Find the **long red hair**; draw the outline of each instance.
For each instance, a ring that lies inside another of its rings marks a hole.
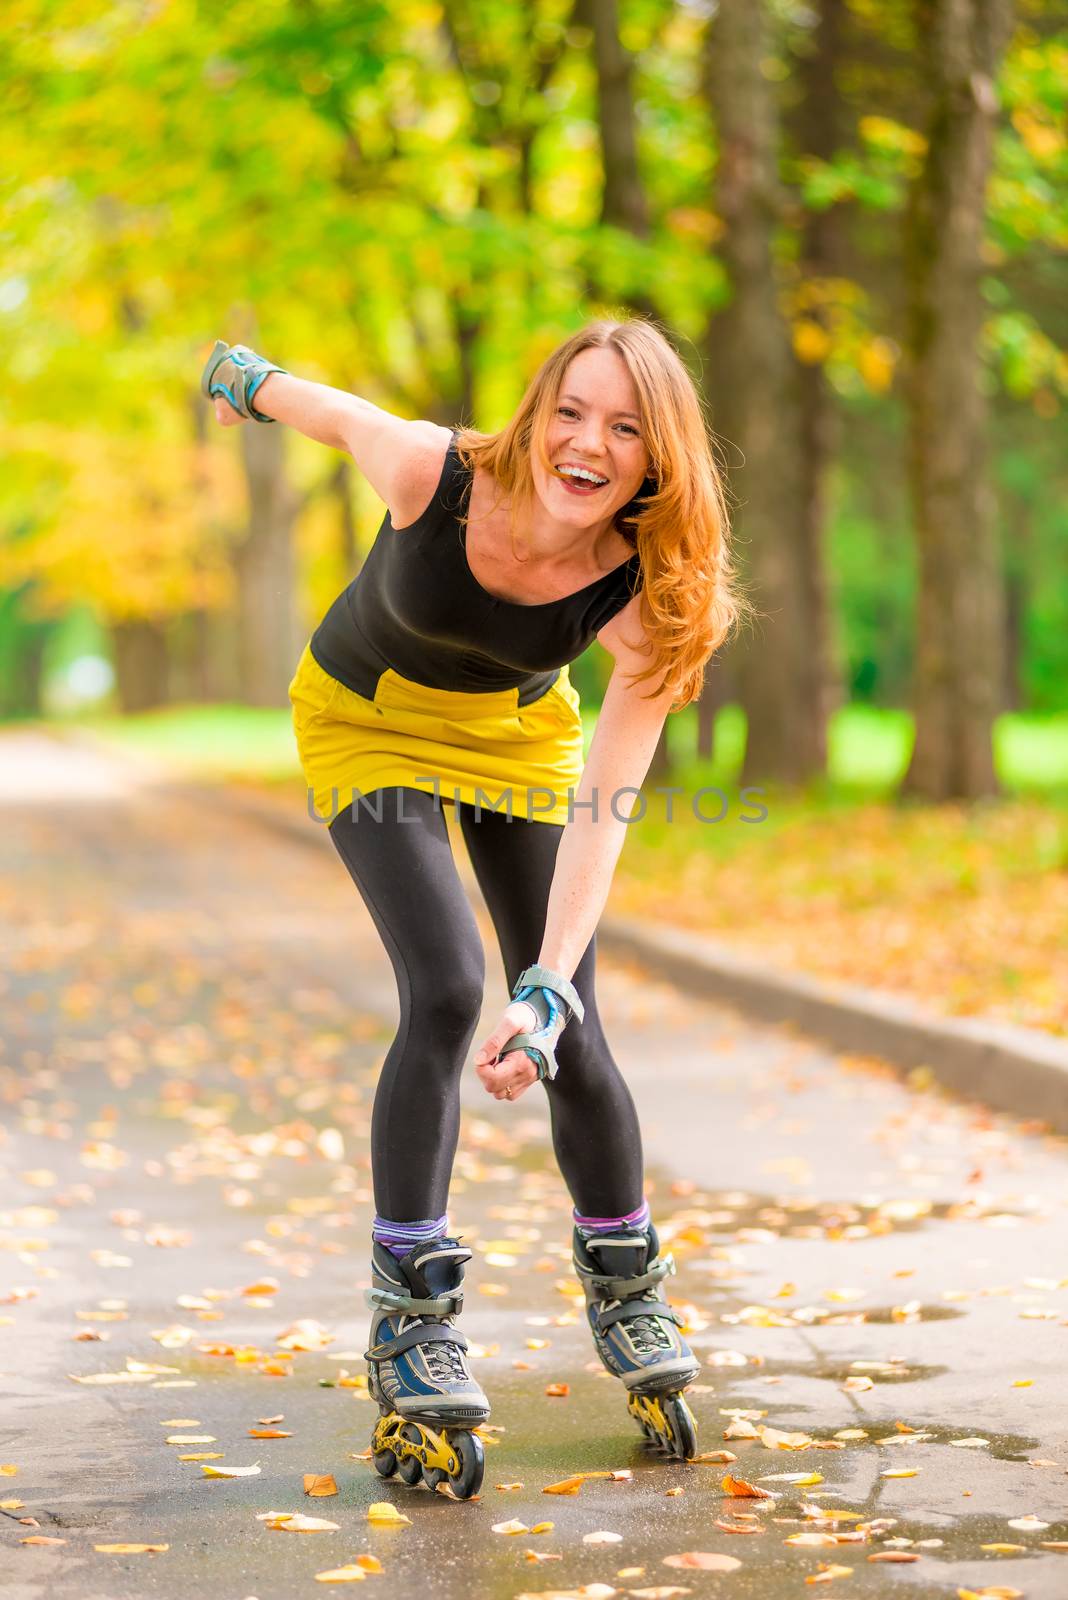
[[[697,391],[678,353],[652,322],[642,318],[593,321],[559,345],[544,361],[532,379],[511,421],[495,435],[462,428],[457,436],[457,452],[465,467],[488,470],[509,500],[512,526],[521,528],[536,493],[530,465],[534,456],[551,472],[546,440],[566,370],[576,355],[590,347],[614,349],[624,361],[638,392],[642,431],[651,461],[648,477],[633,500],[617,512],[614,526],[641,556],[641,619],[653,650],[650,667],[633,677],[635,683],[655,676],[654,694],[670,686],[673,691],[671,710],[680,710],[699,696],[706,664],[750,606],[737,590],[729,546],[729,519],[724,489]]]

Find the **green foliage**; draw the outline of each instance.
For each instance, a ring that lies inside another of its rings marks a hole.
[[[10,0],[0,61],[0,239],[0,333],[8,360],[0,396],[6,467],[0,478],[0,583],[19,590],[24,623],[88,601],[101,621],[222,609],[232,602],[228,565],[245,513],[234,439],[194,429],[199,357],[215,335],[254,340],[290,369],[351,389],[402,414],[500,426],[541,356],[594,312],[650,295],[661,319],[709,360],[708,322],[726,296],[712,196],[718,150],[703,68],[709,7],[666,0],[620,0],[620,38],[632,55],[646,236],[599,223],[604,192],[592,34],[568,0],[371,0],[355,7],[338,0],[236,0],[230,7]],[[850,695],[877,705],[907,702],[915,577],[908,526],[897,498],[880,487],[901,477],[899,228],[906,187],[923,155],[924,87],[915,9],[905,0],[847,0],[837,86],[845,110],[831,157],[813,155],[798,121],[800,77],[814,47],[814,9],[775,4],[775,47],[764,68],[784,107],[785,211],[772,218],[799,362],[824,369],[845,423],[827,543],[836,620]],[[1000,418],[992,455],[1000,475],[1007,570],[1027,589],[1018,676],[1028,705],[1063,707],[1068,689],[1068,602],[1063,597],[1065,466],[1068,34],[1061,5],[1033,0],[1022,8],[998,87],[1002,105],[988,208],[985,355]],[[295,442],[291,471],[306,504],[299,528],[303,606],[311,621],[344,577],[335,524],[317,491],[328,469],[317,449]],[[844,218],[842,267],[833,279],[805,275],[800,238],[812,214]],[[374,534],[382,509],[364,492],[356,508],[362,545]],[[588,700],[604,687],[595,671],[575,665]],[[1016,487],[1023,461],[1043,463],[1026,493]],[[1014,536],[1025,503],[1027,545]]]

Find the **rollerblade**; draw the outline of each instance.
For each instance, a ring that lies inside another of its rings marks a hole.
[[[385,1479],[397,1473],[405,1483],[414,1487],[422,1477],[432,1490],[447,1479],[456,1498],[467,1499],[478,1493],[484,1474],[483,1442],[470,1429],[487,1420],[491,1410],[486,1395],[471,1374],[464,1353],[468,1343],[450,1321],[462,1308],[463,1267],[472,1254],[454,1239],[442,1238],[421,1243],[400,1259],[376,1240],[372,1248],[372,1287],[365,1296],[373,1310],[368,1351],[369,1391],[381,1410],[371,1441],[373,1467]]]
[[[679,1329],[680,1317],[663,1299],[659,1280],[675,1270],[673,1258],[659,1255],[659,1239],[651,1224],[645,1229],[624,1228],[585,1237],[576,1226],[573,1238],[574,1265],[585,1290],[587,1313],[597,1351],[606,1368],[623,1382],[628,1392],[628,1409],[651,1444],[681,1460],[691,1460],[696,1452],[696,1422],[681,1392],[697,1376],[700,1366]]]

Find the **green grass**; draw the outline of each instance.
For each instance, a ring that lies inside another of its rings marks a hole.
[[[99,716],[78,719],[77,725],[135,754],[185,774],[213,780],[247,779],[270,782],[300,775],[290,711],[284,709],[248,707],[238,704],[176,706],[129,716]]]
[[[246,779],[263,782],[278,781],[300,775],[289,709],[255,708],[232,704],[178,706],[126,717],[114,715],[78,719],[78,725],[162,765],[210,779]],[[890,797],[905,773],[914,735],[909,712],[858,705],[844,708],[833,717],[828,732],[829,759],[826,781],[815,786],[813,797],[832,804],[863,798]],[[1068,714],[1005,714],[994,730],[995,764],[1007,793],[1068,797]],[[745,739],[745,718],[739,707],[727,706],[717,716],[712,761],[685,757],[695,744],[696,714],[692,707],[671,718],[670,739],[676,766],[674,781],[694,790],[704,785],[728,786],[738,784]],[[587,753],[596,722],[595,710],[583,712]]]

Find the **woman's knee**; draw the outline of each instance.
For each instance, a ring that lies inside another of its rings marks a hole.
[[[441,966],[424,974],[417,985],[413,985],[411,1000],[413,1019],[423,1028],[428,1028],[452,1041],[463,1041],[465,1050],[477,1027],[483,1005],[485,972],[484,957],[481,949],[458,958],[455,951],[442,952]]]

